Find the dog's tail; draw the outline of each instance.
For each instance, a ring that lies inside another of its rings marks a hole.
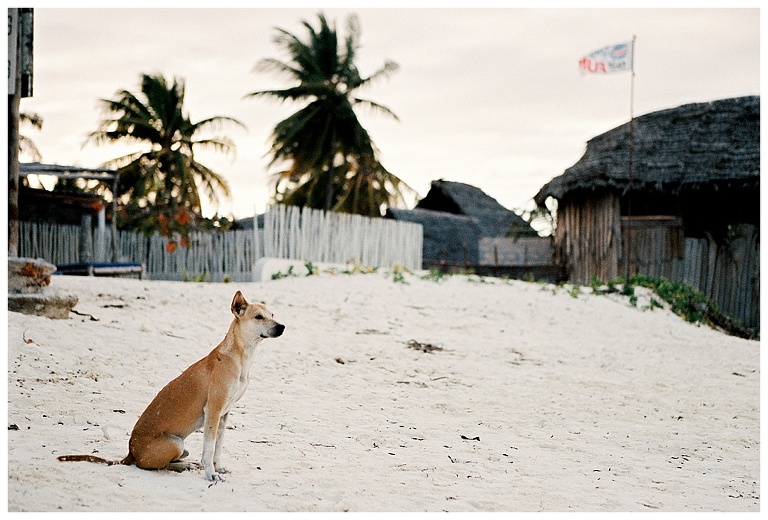
[[[112,461],[92,455],[68,455],[58,456],[57,460],[65,462],[77,462],[82,461],[105,464],[110,466],[113,465],[130,465],[134,463],[133,457],[129,454],[124,459]]]

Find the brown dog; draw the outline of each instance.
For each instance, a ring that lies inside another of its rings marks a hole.
[[[223,341],[205,357],[192,365],[162,389],[138,419],[130,438],[128,455],[120,461],[110,461],[91,455],[69,455],[57,457],[61,461],[85,461],[127,465],[134,464],[143,469],[186,469],[190,466],[179,461],[188,454],[184,449],[184,439],[199,428],[203,428],[204,441],[201,460],[206,480],[221,480],[219,473],[227,473],[220,465],[221,449],[229,411],[244,394],[249,382],[249,373],[257,346],[263,339],[279,337],[286,327],[274,320],[273,315],[264,304],[249,304],[238,290],[230,306],[234,318]]]

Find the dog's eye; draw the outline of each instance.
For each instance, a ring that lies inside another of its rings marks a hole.
[[[260,315],[256,315],[255,318],[257,320],[263,320],[265,319],[264,316]]]

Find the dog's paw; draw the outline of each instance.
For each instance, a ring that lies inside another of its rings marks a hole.
[[[217,465],[215,465],[216,472],[220,474],[229,474],[230,472],[229,470],[224,467]]]
[[[221,481],[223,481],[223,478],[216,472],[210,472],[206,471],[205,476],[206,480],[215,483]]]

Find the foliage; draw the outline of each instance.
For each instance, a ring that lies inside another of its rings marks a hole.
[[[85,183],[81,179],[71,178],[57,178],[55,183],[52,188],[52,192],[80,193],[87,193],[88,191]]]
[[[534,222],[543,227],[542,232],[549,236],[554,228],[554,216],[550,209],[546,207],[540,208],[533,201],[529,201],[528,205],[523,208],[514,210],[523,220],[529,224],[528,226],[520,226],[514,223],[506,233],[506,237],[537,237],[542,236],[533,226]]]
[[[257,66],[258,71],[278,71],[288,76],[295,83],[288,88],[253,92],[248,97],[269,97],[282,101],[308,101],[307,105],[276,125],[272,133],[271,166],[282,168],[276,175],[274,202],[379,217],[384,207],[404,202],[403,192],[411,189],[381,164],[378,150],[356,116],[355,107],[364,106],[398,119],[390,109],[372,101],[357,97],[356,91],[381,77],[387,77],[399,69],[396,63],[388,61],[372,75],[362,78],[355,62],[359,46],[359,24],[355,15],[347,19],[347,35],[342,44],[334,26],[330,26],[324,15],[318,14],[319,26],[316,30],[308,21],[302,21],[308,37],[305,41],[283,29],[277,29],[276,43],[287,52],[290,61],[284,62],[274,59],[262,59]]]
[[[663,277],[654,277],[643,275],[635,275],[628,280],[624,278],[620,278],[605,285],[594,279],[592,285],[595,294],[604,294],[614,292],[618,292],[630,298],[630,302],[636,305],[635,287],[644,287],[650,289],[669,305],[672,311],[687,321],[693,323],[701,323],[721,329],[729,334],[749,339],[759,339],[759,330],[746,328],[737,320],[725,314],[712,302],[708,300],[704,294],[687,284],[671,281]],[[663,305],[657,300],[651,297],[650,308],[659,308]]]
[[[401,264],[396,264],[392,269],[393,282],[398,283],[408,284],[405,278],[405,274],[413,274],[413,272]]]
[[[311,261],[307,261],[306,263],[305,261],[305,267],[307,270],[307,276],[311,276],[319,274],[319,270]]]
[[[31,139],[21,134],[19,136],[19,154],[27,154],[34,161],[42,161],[42,156],[39,150]],[[21,112],[19,115],[20,124],[28,124],[37,129],[38,130],[42,130],[43,121],[42,117],[36,113],[28,112]]]
[[[190,233],[194,230],[203,231],[216,231],[224,232],[230,229],[233,222],[228,218],[217,215],[211,218],[204,218],[194,214],[185,207],[174,208],[166,207],[141,207],[131,204],[119,206],[116,221],[117,227],[121,229],[128,229],[141,232],[150,235],[156,232],[167,238],[166,249],[170,254],[179,247],[190,248],[192,244]]]
[[[190,273],[184,269],[182,276],[182,282],[186,282],[205,283],[210,281],[210,277],[208,273],[203,273],[192,275],[190,278]]]
[[[423,276],[422,275],[422,279],[429,281],[440,282],[444,281],[450,274],[446,273],[439,269],[431,268],[428,273]]]
[[[556,227],[557,201],[550,196],[541,207],[534,200],[529,201],[528,205],[520,211],[521,217],[532,225],[536,223],[537,227],[541,228],[541,236],[549,236],[553,234]]]
[[[293,264],[288,267],[287,273],[280,272],[274,273],[272,274],[271,279],[274,280],[295,276],[297,276],[293,271]]]
[[[306,277],[319,275],[322,273],[335,275],[336,274],[344,274],[348,275],[355,274],[369,274],[377,272],[377,268],[356,263],[350,268],[339,271],[332,266],[321,271],[320,267],[310,261],[306,261],[303,266],[307,269]],[[271,278],[274,280],[290,277],[295,277],[300,276],[294,272],[294,265],[289,265],[287,272],[278,272],[273,274]]]
[[[373,266],[365,265],[355,262],[352,266],[352,268],[342,271],[343,274],[371,274],[377,272],[378,268]]]
[[[183,238],[182,245],[188,244],[189,231],[199,226],[206,227],[206,221],[200,217],[202,194],[215,204],[219,202],[219,194],[228,197],[230,192],[224,177],[195,160],[194,151],[200,149],[210,149],[232,155],[235,149],[233,142],[227,137],[199,137],[204,133],[228,125],[244,126],[238,121],[230,117],[216,116],[193,123],[184,109],[185,85],[183,80],[176,78],[170,84],[163,76],[142,74],[140,95],[126,90],[117,91],[115,99],[101,100],[107,115],[100,123],[98,130],[90,134],[89,140],[97,144],[120,142],[139,144],[140,150],[110,161],[106,165],[118,168],[119,180],[117,193],[112,195],[118,198],[122,213],[118,217],[118,227],[149,232],[158,231],[166,237],[178,232]],[[219,217],[210,221],[211,227],[218,227]],[[111,186],[103,186],[102,190],[112,190]]]

